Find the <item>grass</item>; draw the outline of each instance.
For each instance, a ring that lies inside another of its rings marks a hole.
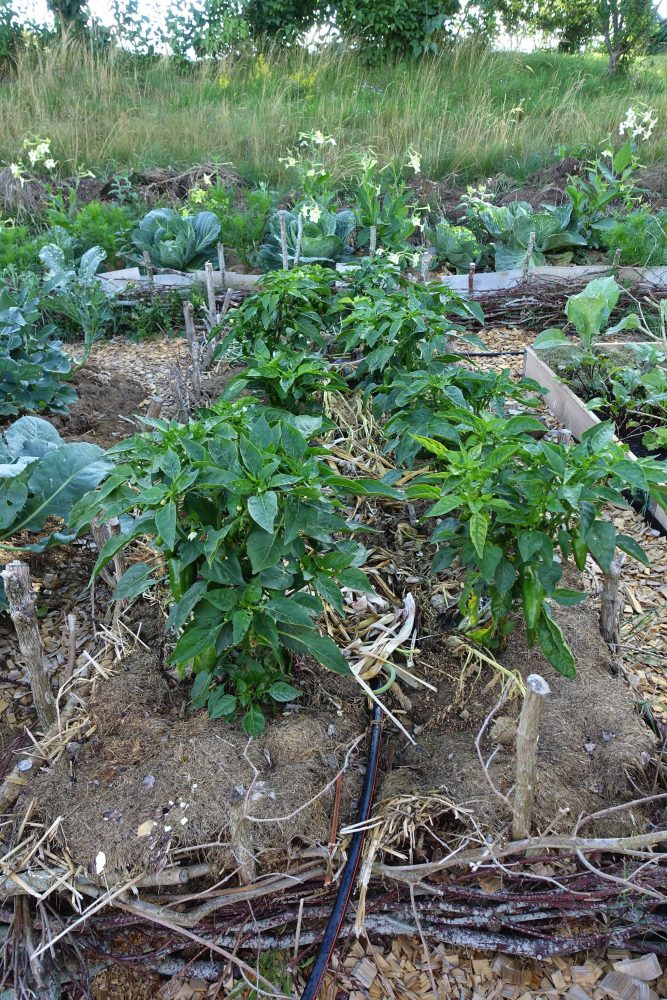
[[[25,137],[49,137],[56,157],[71,171],[76,164],[104,174],[136,167],[185,166],[207,161],[232,163],[247,180],[285,181],[279,159],[302,131],[322,130],[336,137],[337,147],[329,152],[331,171],[343,177],[349,170],[353,152],[371,145],[382,163],[403,155],[410,145],[421,153],[423,174],[436,180],[455,174],[460,180],[480,179],[500,171],[519,178],[553,159],[557,146],[581,152],[591,150],[614,134],[628,106],[648,105],[660,115],[655,137],[641,149],[644,163],[667,159],[667,57],[648,58],[630,76],[609,79],[604,58],[543,52],[527,54],[495,52],[469,45],[436,57],[369,68],[354,55],[332,48],[314,55],[300,50],[183,67],[165,57],[148,63],[122,53],[95,54],[75,43],[65,41],[42,52],[23,53],[14,73],[0,84],[0,160],[13,161],[20,153]]]

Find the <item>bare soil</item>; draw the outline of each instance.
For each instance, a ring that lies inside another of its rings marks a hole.
[[[65,440],[82,440],[97,444],[104,448],[110,447],[138,429],[129,422],[130,418],[146,409],[146,391],[141,384],[116,372],[112,377],[93,361],[74,375],[72,382],[78,394],[78,399],[67,414],[48,415],[48,418]]]

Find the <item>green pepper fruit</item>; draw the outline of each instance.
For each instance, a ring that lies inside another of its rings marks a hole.
[[[179,601],[196,580],[197,571],[196,564],[192,563],[184,567],[179,559],[173,558],[169,560],[169,578],[170,588],[175,601]]]
[[[580,572],[584,570],[586,562],[587,551],[588,551],[586,543],[582,537],[580,535],[572,537],[572,546],[575,563]]]
[[[525,622],[530,635],[536,627],[539,615],[541,610],[545,592],[544,588],[535,575],[532,567],[525,567],[522,574],[521,585],[521,590],[523,610]]]

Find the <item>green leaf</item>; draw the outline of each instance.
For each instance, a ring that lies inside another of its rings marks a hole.
[[[211,694],[208,700],[208,714],[211,719],[224,718],[230,720],[235,715],[237,707],[237,698],[230,694],[226,694],[223,688],[217,688]]]
[[[177,512],[176,505],[172,500],[166,504],[158,508],[155,513],[155,524],[157,531],[162,538],[167,550],[171,553],[174,549],[176,540],[176,528]]]
[[[314,586],[320,596],[340,614],[343,614],[343,602],[341,592],[339,587],[334,580],[327,576],[321,575],[317,575],[313,581]]]
[[[124,600],[132,600],[150,588],[157,582],[153,574],[153,568],[143,562],[132,565],[125,571],[116,586],[113,597],[114,601]]]
[[[596,520],[589,529],[585,536],[585,540],[591,554],[604,571],[608,571],[614,556],[617,542],[615,526],[610,522],[603,520]]]
[[[238,610],[232,614],[233,638],[233,642],[236,646],[240,643],[246,634],[252,620],[252,613],[248,610]]]
[[[363,571],[355,567],[351,567],[341,571],[338,575],[338,581],[341,586],[368,593],[373,593],[374,589],[367,576]]]
[[[278,596],[270,600],[263,605],[263,609],[275,617],[278,621],[307,628],[312,628],[312,619],[309,613],[295,597],[286,597]]]
[[[175,666],[191,662],[195,656],[201,653],[206,649],[215,644],[216,640],[222,629],[222,625],[212,629],[198,626],[193,623],[181,636],[175,647],[170,660]]]
[[[312,655],[327,668],[341,675],[349,675],[351,671],[348,663],[335,642],[327,636],[322,636],[314,630],[308,630],[287,632],[278,629],[284,646],[296,652]]]
[[[248,513],[255,522],[266,532],[273,532],[275,520],[278,510],[278,505],[277,494],[273,491],[267,491],[265,493],[250,497],[247,504]]]
[[[284,548],[283,543],[277,535],[261,530],[257,530],[250,535],[247,542],[246,550],[251,563],[253,575],[265,569],[276,564],[283,554]]]
[[[486,515],[481,512],[474,512],[471,517],[469,524],[470,536],[471,540],[480,559],[483,557],[485,544],[489,525],[489,521]]]
[[[296,688],[288,683],[279,681],[272,684],[267,693],[274,700],[280,703],[285,703],[293,700],[301,696],[301,692]]]
[[[265,729],[266,721],[261,709],[256,705],[251,705],[247,712],[242,719],[242,724],[243,728],[248,735],[254,738],[259,737]]]
[[[586,592],[582,592],[567,588],[556,588],[552,595],[553,600],[562,606],[575,606],[587,600],[590,595]]]
[[[170,610],[166,625],[166,631],[171,631],[175,632],[181,628],[206,591],[208,586],[207,581],[197,581],[186,591],[178,602],[173,604]],[[206,595],[210,598],[211,595]]]
[[[616,544],[619,549],[645,565],[650,565],[649,557],[642,547],[632,537],[622,534],[618,534],[616,538]]]
[[[574,657],[564,638],[561,630],[557,623],[553,621],[546,604],[542,604],[542,612],[537,623],[537,635],[540,646],[549,663],[562,675],[572,678],[576,677],[576,673]]]
[[[507,559],[503,557],[498,565],[494,575],[494,578],[500,595],[503,596],[509,592],[515,583],[517,576],[516,570],[513,564]]]

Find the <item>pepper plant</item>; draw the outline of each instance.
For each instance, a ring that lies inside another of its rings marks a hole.
[[[323,392],[345,392],[348,385],[333,365],[324,356],[304,351],[296,351],[286,348],[271,351],[261,340],[254,344],[254,355],[243,357],[245,369],[229,382],[223,394],[223,398],[232,399],[249,386],[261,390],[272,406],[289,408],[292,413],[315,412],[322,407],[320,402]]]
[[[337,297],[336,310],[342,314],[341,328],[336,345],[346,353],[359,353],[362,357],[356,369],[356,380],[366,388],[391,382],[397,369],[411,371],[450,349],[450,341],[455,340],[484,348],[484,344],[474,333],[466,332],[459,321],[476,321],[483,324],[483,313],[477,303],[465,300],[440,285],[424,286],[411,285],[389,291],[371,287],[365,295]]]
[[[256,341],[262,341],[270,350],[287,345],[292,348],[305,350],[324,346],[325,321],[332,304],[332,293],[335,276],[331,271],[314,264],[285,271],[270,271],[263,277],[261,287],[257,294],[247,297],[239,308],[232,311],[228,318],[229,332],[218,349],[223,352],[233,342],[240,344],[245,352],[251,351]]]
[[[559,586],[564,564],[571,556],[582,571],[588,554],[607,572],[617,548],[647,564],[647,555],[633,538],[618,533],[613,523],[601,517],[606,503],[625,505],[623,491],[640,490],[653,495],[664,505],[667,501],[667,466],[651,460],[630,461],[627,448],[613,442],[614,427],[604,422],[584,433],[580,443],[570,448],[544,439],[544,425],[526,413],[506,419],[460,411],[458,440],[454,448],[436,438],[416,437],[420,444],[434,456],[434,471],[421,475],[408,490],[410,498],[434,501],[424,517],[439,519],[431,538],[438,548],[432,564],[435,572],[445,570],[457,557],[467,572],[459,602],[464,626],[476,641],[497,649],[513,626],[510,617],[515,608],[522,610],[530,646],[537,640],[547,660],[563,675],[575,676],[575,659],[552,615],[552,604],[572,605],[584,600],[587,594]]]
[[[186,425],[150,420],[152,429],[115,446],[108,454],[119,463],[98,491],[85,497],[74,512],[73,523],[79,530],[101,512],[107,517],[136,513],[132,528],[104,545],[93,571],[96,575],[120,549],[139,536],[151,535],[167,566],[172,603],[167,626],[178,636],[170,661],[181,674],[194,674],[192,695],[195,706],[207,705],[210,717],[232,719],[240,711],[246,732],[258,736],[265,724],[261,703],[292,701],[300,692],[287,681],[290,652],[309,654],[337,673],[349,673],[348,663],[333,641],[318,631],[314,621],[323,609],[322,600],[342,612],[341,586],[370,590],[369,582],[360,567],[366,551],[351,538],[358,526],[346,520],[339,496],[347,482],[333,475],[323,459],[327,451],[308,443],[321,426],[321,419],[263,408],[253,397],[218,403],[199,420]],[[133,597],[150,587],[160,575],[144,563],[131,566],[119,583],[116,596]],[[363,481],[355,489],[364,492]]]
[[[411,467],[423,447],[415,436],[437,437],[455,444],[459,439],[457,414],[462,407],[472,413],[482,414],[487,410],[497,416],[504,416],[508,402],[524,408],[534,408],[540,405],[543,390],[535,380],[527,378],[513,379],[509,368],[499,372],[477,369],[461,361],[458,355],[439,356],[426,369],[412,372],[398,372],[393,383],[383,392],[377,392],[374,401],[376,410],[390,415],[382,430],[388,441],[385,451],[395,453],[397,464]]]

